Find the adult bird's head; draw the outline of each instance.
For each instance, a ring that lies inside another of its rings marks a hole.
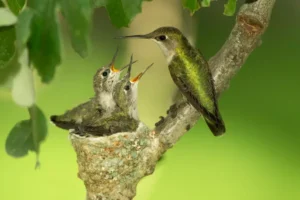
[[[174,27],[161,27],[148,34],[140,35],[132,35],[116,37],[116,39],[127,39],[131,38],[142,39],[149,39],[157,43],[162,50],[168,61],[176,52],[176,48],[180,47],[183,43],[187,41],[185,37],[183,35],[180,30]]]

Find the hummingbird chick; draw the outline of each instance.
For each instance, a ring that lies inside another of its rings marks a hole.
[[[115,85],[119,79],[120,75],[122,71],[123,70],[129,66],[127,65],[126,65],[122,68],[119,70],[115,68],[115,61],[119,50],[117,47],[117,49],[110,64],[100,68],[96,73],[94,76],[93,82],[93,86],[96,100],[98,100],[99,105],[99,109],[100,109],[104,110],[102,112],[109,115],[109,113],[113,111],[115,108],[115,102],[112,96],[113,88],[114,90]],[[136,61],[132,62],[135,63]]]
[[[221,135],[225,133],[225,126],[219,111],[215,92],[214,83],[208,63],[205,59],[201,52],[192,46],[184,35],[177,28],[171,27],[161,27],[148,34],[142,35],[137,35],[123,36],[118,38],[131,38],[150,39],[158,44],[166,58],[171,76],[176,85],[187,100],[196,110],[202,114],[208,126],[214,135],[217,136]]]
[[[65,112],[64,114],[60,115],[52,115],[50,118],[53,123],[60,128],[68,130],[73,129],[74,129],[74,133],[78,133],[83,136],[84,129],[82,125],[83,122],[88,121],[94,117],[98,118],[102,118],[101,114],[97,108],[98,107],[98,103],[96,99],[95,98],[91,98],[90,100],[77,106],[74,108]]]
[[[95,96],[88,101],[79,105],[72,109],[67,111],[61,115],[54,115],[50,117],[51,121],[57,126],[63,129],[67,129],[68,130],[73,129],[81,134],[85,131],[84,123],[85,124],[90,121],[95,121],[95,118],[99,120],[105,117],[108,117],[115,108],[115,104],[112,98],[112,92],[114,87],[116,83],[119,78],[121,71],[128,67],[128,64],[119,70],[115,69],[114,65],[115,59],[117,55],[118,48],[110,64],[99,69],[94,77],[94,86]],[[132,62],[135,63],[136,61]]]
[[[108,134],[112,134],[118,132],[132,132],[137,129],[139,124],[137,108],[137,85],[139,81],[143,75],[152,65],[151,65],[143,72],[139,74],[134,78],[130,80],[131,69],[133,62],[131,57],[127,73],[123,77],[122,79],[118,81],[113,91],[113,97],[116,103],[117,108],[113,111],[109,117],[101,118],[93,118],[88,121],[82,123],[84,130],[90,134],[95,135],[105,131]]]
[[[113,93],[113,97],[118,107],[126,113],[132,118],[136,120],[139,120],[137,106],[138,86],[139,81],[142,77],[154,63],[153,63],[147,67],[144,71],[140,73],[135,77],[131,79],[130,80],[131,71],[132,59],[132,55],[131,58],[130,63],[128,69],[128,70],[124,77],[116,84],[115,89]]]

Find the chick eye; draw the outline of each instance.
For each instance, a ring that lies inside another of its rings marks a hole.
[[[162,41],[166,40],[166,36],[165,35],[161,35],[159,36],[155,39]]]
[[[102,76],[106,77],[107,76],[109,72],[108,71],[104,71],[102,74]]]
[[[127,91],[131,88],[129,87],[131,86],[127,85],[123,88]]]

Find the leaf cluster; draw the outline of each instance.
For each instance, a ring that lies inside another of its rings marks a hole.
[[[189,10],[191,15],[192,15],[198,10],[202,7],[210,7],[212,1],[217,1],[215,0],[182,0],[182,3],[183,7]],[[224,10],[223,14],[227,16],[231,16],[235,14],[237,0],[227,0],[227,2],[224,6]]]

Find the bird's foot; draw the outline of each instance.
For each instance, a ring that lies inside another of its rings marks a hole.
[[[171,118],[175,118],[177,115],[177,104],[176,103],[172,105],[171,105],[169,109],[167,110],[167,114],[171,116]]]
[[[162,124],[164,121],[165,120],[163,116],[158,117],[161,119],[156,123],[155,124],[156,127]]]

